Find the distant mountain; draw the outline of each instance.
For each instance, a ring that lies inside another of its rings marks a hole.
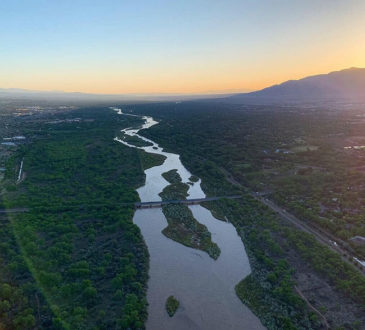
[[[45,101],[68,102],[78,102],[99,103],[97,102],[105,103],[147,101],[174,101],[202,99],[213,99],[222,97],[222,94],[208,94],[204,95],[192,94],[194,95],[186,94],[129,94],[98,94],[75,92],[53,91],[41,91],[11,88],[0,88],[0,101],[2,100]],[[231,94],[225,94],[224,96],[233,95]]]
[[[225,99],[228,101],[234,103],[279,103],[302,102],[324,102],[328,101],[337,102],[365,102],[365,68],[350,68],[340,71],[332,72],[328,74],[324,74],[312,76],[298,80],[292,80],[254,92],[242,94],[236,94]]]

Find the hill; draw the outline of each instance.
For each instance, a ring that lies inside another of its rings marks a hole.
[[[310,102],[338,101],[353,102],[365,102],[365,68],[350,68],[340,71],[307,77],[299,80],[290,80],[278,85],[273,86],[254,92],[242,94],[237,94],[225,99],[230,102],[235,103],[246,103],[244,102],[261,103]]]

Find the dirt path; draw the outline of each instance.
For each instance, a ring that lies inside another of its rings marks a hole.
[[[301,298],[305,301],[309,308],[313,310],[315,313],[319,315],[322,320],[322,322],[324,326],[326,329],[330,329],[330,327],[327,321],[327,320],[323,314],[311,304],[300,290],[295,286],[294,287],[294,288]]]

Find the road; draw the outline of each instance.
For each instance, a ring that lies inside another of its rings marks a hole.
[[[364,267],[354,259],[354,257],[350,252],[343,248],[335,242],[333,237],[326,233],[315,228],[305,223],[276,204],[266,198],[252,194],[254,198],[260,201],[267,206],[272,210],[278,214],[285,220],[291,223],[296,227],[301,230],[311,234],[321,243],[326,245],[332,250],[336,252],[340,255],[342,259],[352,265],[355,263],[359,265],[358,268],[365,277],[365,267]]]
[[[272,201],[264,197],[258,193],[250,192],[250,195],[257,200],[263,203],[273,211],[278,214],[281,218],[295,226],[297,228],[303,231],[311,234],[321,243],[329,247],[333,251],[337,253],[341,256],[342,260],[353,266],[355,262],[358,267],[356,267],[365,277],[365,267],[355,260],[353,255],[347,250],[336,243],[336,240],[339,241],[338,239],[318,228],[315,228],[311,225],[309,225],[288,212],[283,208],[279,206]],[[247,190],[249,188],[245,187],[236,180],[233,177],[226,169],[220,168],[225,175],[227,180],[234,185]]]
[[[0,209],[0,214],[19,213],[29,212],[28,208],[14,208],[12,209]]]

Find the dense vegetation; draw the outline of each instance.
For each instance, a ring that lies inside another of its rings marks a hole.
[[[324,147],[325,137],[331,134],[349,133],[347,123],[341,121],[341,114],[326,112],[321,113],[297,109],[270,109],[262,107],[237,109],[216,103],[187,103],[178,104],[165,104],[133,107],[133,111],[153,115],[161,123],[142,133],[166,148],[180,154],[183,161],[190,171],[202,178],[204,191],[209,195],[225,195],[241,189],[246,198],[238,201],[223,200],[205,204],[220,218],[229,220],[235,225],[245,244],[252,267],[252,274],[238,285],[236,289],[240,298],[254,310],[269,329],[301,329],[320,328],[323,321],[318,311],[323,313],[333,328],[357,329],[365,324],[364,313],[364,278],[354,267],[343,261],[339,255],[320,244],[309,234],[294,229],[250,196],[244,189],[230,183],[238,183],[274,198],[280,193],[286,200],[297,198],[297,203],[302,203],[298,196],[308,187],[315,187],[315,181],[303,183],[294,179],[309,175],[317,175],[324,179],[318,183],[321,191],[319,203],[333,193],[333,186],[345,186],[349,184],[347,175],[335,180],[327,175],[336,169],[340,174],[348,171],[345,160],[348,155],[342,153],[344,148]],[[361,219],[356,228],[350,224],[355,233],[361,234]],[[326,172],[321,174],[314,166],[326,165]],[[303,208],[307,214],[315,214],[316,208]],[[325,229],[324,223],[333,223],[333,219],[324,219],[321,224]],[[299,295],[310,297],[310,305]],[[287,190],[285,182],[290,182],[291,190]],[[358,199],[357,207],[363,207]],[[351,190],[341,189],[346,194]],[[341,224],[349,227],[349,222]],[[338,300],[345,309],[339,307]],[[308,216],[303,220],[312,220]],[[328,295],[322,300],[323,294]]]
[[[253,273],[237,286],[237,292],[240,298],[254,310],[268,327],[272,329],[280,329],[288,326],[307,329],[319,327],[319,316],[310,311],[306,311],[305,305],[294,289],[296,282],[296,272],[295,267],[299,265],[298,260],[293,262],[293,258],[301,258],[325,278],[327,282],[345,295],[350,294],[353,300],[360,305],[365,306],[365,278],[351,266],[341,260],[339,255],[320,244],[309,234],[296,230],[280,221],[274,214],[249,196],[245,196],[242,201],[225,200],[209,203],[211,208],[225,215],[237,228],[244,242],[250,258]],[[315,277],[311,280],[315,283]]]
[[[162,165],[164,162],[166,158],[165,156],[159,154],[149,153],[143,152],[145,151],[138,150],[138,154],[140,159],[141,165],[144,171],[145,170],[152,167]]]
[[[171,184],[178,184],[182,182],[181,178],[176,169],[172,169],[174,170],[171,170],[162,174],[163,178]],[[182,198],[184,198],[187,196],[186,191],[183,195]]]
[[[46,328],[52,328],[52,314],[50,310],[26,265],[14,235],[13,228],[7,214],[0,214],[0,329],[21,329]],[[12,111],[8,111],[2,107],[1,111],[0,130],[0,139],[7,138],[21,134],[19,125],[12,115]],[[6,162],[16,151],[16,147],[0,145],[0,209],[6,208],[3,198],[5,192],[6,180],[4,181]]]
[[[52,328],[52,314],[44,300],[43,296],[36,284],[29,271],[20,250],[13,233],[12,227],[6,216],[0,217],[1,228],[0,231],[0,297],[0,329],[31,329],[35,327]]]
[[[153,127],[143,134],[165,141],[165,147],[172,148],[181,155],[184,163],[188,163],[195,174],[211,168],[217,168],[217,176],[222,175],[221,168],[225,169],[237,180],[252,190],[264,193],[302,219],[322,228],[337,239],[338,244],[342,244],[357,253],[360,259],[365,259],[365,241],[355,240],[356,235],[365,237],[364,199],[365,161],[365,141],[363,111],[359,110],[334,111],[323,108],[313,109],[247,106],[232,106],[216,103],[184,102],[180,104],[143,105],[131,107],[134,111],[152,114],[160,119],[161,124]]]
[[[138,228],[132,222],[133,206],[121,206],[121,203],[132,203],[139,200],[135,189],[144,182],[143,168],[156,161],[153,157],[141,158],[142,153],[112,140],[119,129],[139,123],[137,119],[118,115],[107,109],[91,108],[63,114],[57,114],[57,118],[77,117],[81,120],[53,124],[29,122],[25,128],[27,135],[32,135],[32,142],[21,147],[8,163],[6,207],[29,206],[29,212],[12,216],[9,223],[15,238],[2,246],[1,250],[9,254],[14,244],[18,247],[19,259],[15,248],[10,269],[19,288],[12,288],[2,285],[1,298],[5,300],[10,290],[18,290],[14,298],[36,294],[39,300],[38,309],[42,308],[42,296],[52,311],[52,323],[55,328],[80,329],[143,328],[147,313],[145,300],[148,263],[148,253]],[[17,310],[10,306],[15,302],[4,303],[3,309],[14,311],[13,322],[25,322],[42,324],[48,320],[33,319],[41,312],[28,309],[29,302],[24,297],[24,303],[17,305]],[[26,179],[16,187],[13,183],[19,160],[24,157]],[[27,270],[35,280],[25,284]],[[6,233],[3,227],[1,234]]]
[[[174,316],[179,306],[179,301],[173,296],[169,296],[167,300],[166,301],[166,307],[167,313],[168,313],[170,317]]]
[[[252,274],[237,285],[236,290],[238,297],[255,312],[269,329],[320,329],[325,320],[335,329],[360,329],[365,323],[365,279],[355,268],[342,260],[339,255],[316,241],[312,235],[293,229],[246,192],[252,190],[264,194],[311,224],[319,226],[360,257],[365,256],[364,247],[354,236],[364,236],[363,171],[365,156],[361,147],[363,124],[360,114],[352,112],[315,111],[288,108],[242,107],[228,106],[217,103],[184,102],[180,104],[156,104],[131,106],[130,110],[152,115],[160,120],[160,124],[141,132],[182,157],[183,164],[195,175],[190,180],[202,179],[202,187],[209,196],[241,193],[245,198],[238,200],[222,200],[205,204],[216,216],[233,223],[245,245],[252,269]],[[55,328],[82,329],[143,329],[146,316],[146,290],[148,254],[139,230],[132,222],[133,208],[121,203],[132,203],[139,200],[135,190],[144,180],[143,170],[163,163],[166,157],[127,147],[112,140],[122,128],[140,124],[140,118],[117,115],[108,109],[88,108],[23,121],[21,133],[28,137],[28,143],[19,147],[7,163],[5,177],[0,189],[6,188],[6,196],[0,203],[5,207],[28,207],[30,212],[0,217],[0,328],[10,329]],[[211,240],[210,233],[194,219],[189,209],[182,205],[171,205],[163,209],[169,224],[163,233],[179,242],[206,251],[214,258],[218,257],[220,250]],[[161,195],[163,199],[184,199],[188,188],[174,170],[163,174],[170,184]],[[25,180],[15,185],[20,161],[24,158]]]
[[[168,223],[167,227],[163,229],[162,233],[166,236],[180,243],[193,248],[199,249],[208,253],[212,258],[217,259],[220,254],[220,250],[217,244],[211,241],[211,235],[206,226],[198,222],[194,217],[187,205],[177,204],[169,204],[162,207],[162,209]],[[175,169],[162,174],[165,179],[170,183],[160,194],[163,200],[182,200],[186,199],[189,185],[181,182],[182,181],[180,176]]]

